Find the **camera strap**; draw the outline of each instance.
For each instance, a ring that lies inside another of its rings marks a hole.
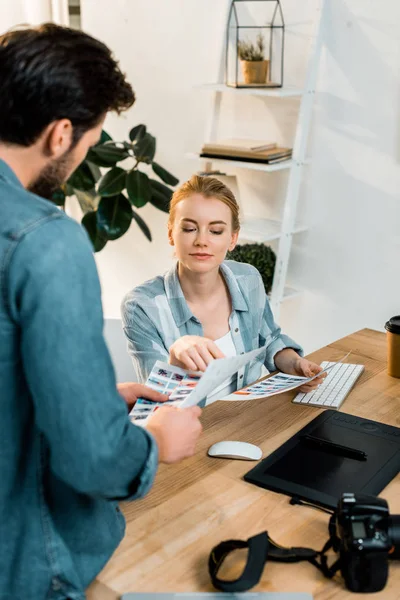
[[[321,551],[300,547],[284,547],[277,544],[272,540],[266,531],[251,537],[247,541],[237,540],[227,540],[214,547],[210,553],[208,565],[210,576],[214,587],[225,592],[241,592],[246,591],[255,586],[260,581],[264,567],[268,560],[275,562],[292,563],[304,561],[308,561],[321,571],[326,578],[332,578],[340,567],[340,558],[329,568],[325,554],[331,547],[335,549],[337,538],[333,531],[334,516],[330,519],[329,530],[331,535]],[[219,579],[218,573],[227,556],[232,552],[244,548],[248,548],[247,562],[241,576],[234,580]]]

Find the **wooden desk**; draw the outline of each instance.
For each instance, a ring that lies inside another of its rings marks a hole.
[[[88,600],[113,600],[128,592],[178,592],[213,591],[208,573],[207,564],[210,549],[220,541],[232,538],[243,539],[267,529],[274,540],[280,544],[321,548],[327,538],[328,515],[311,508],[289,505],[289,497],[259,488],[242,480],[242,476],[256,463],[244,461],[208,458],[206,454],[209,446],[217,441],[229,439],[251,442],[261,447],[265,457],[321,412],[319,409],[291,404],[294,392],[261,401],[241,402],[217,402],[204,410],[202,418],[204,430],[196,456],[179,465],[161,465],[153,488],[147,498],[122,506],[127,522],[126,536],[108,564],[88,591]],[[365,329],[340,340],[310,355],[316,362],[339,359],[349,350],[353,351],[348,361],[365,365],[365,371],[342,407],[345,412],[400,427],[400,380],[386,376],[386,339],[383,333]],[[289,564],[268,563],[258,586],[250,591],[299,591],[312,593],[315,600],[366,599],[365,595],[349,593],[344,587],[340,576],[329,582],[309,563]],[[400,562],[392,562],[389,581],[385,590],[373,596],[374,600],[400,600]],[[400,514],[400,474],[381,493],[387,499],[392,513]],[[239,567],[237,559],[232,569]],[[240,574],[238,569],[229,574]]]

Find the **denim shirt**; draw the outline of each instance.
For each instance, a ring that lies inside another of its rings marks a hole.
[[[204,336],[201,323],[192,313],[186,301],[180,284],[176,265],[163,276],[159,276],[135,288],[125,296],[122,306],[122,316],[124,324],[124,330],[128,340],[128,348],[140,380],[146,380],[156,360],[169,361],[169,347],[180,337],[186,335]],[[237,372],[236,390],[260,378],[263,363],[269,371],[277,370],[273,359],[276,353],[285,348],[292,348],[303,356],[303,349],[288,336],[281,333],[280,327],[275,323],[260,273],[252,265],[225,260],[220,269],[230,293],[232,311],[228,321],[237,355],[267,345],[265,352]]]
[[[82,227],[52,204],[26,191],[6,162],[0,161],[0,538],[0,600],[81,600],[85,598],[85,589],[104,566],[124,535],[125,523],[116,500],[140,498],[151,486],[158,463],[156,442],[144,429],[136,427],[129,421],[126,404],[117,391],[113,368],[102,333],[103,323],[98,277],[89,241]]]

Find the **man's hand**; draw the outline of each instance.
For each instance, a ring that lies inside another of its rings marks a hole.
[[[195,451],[195,447],[202,430],[202,426],[199,420],[201,413],[201,409],[197,406],[182,409],[170,406],[166,406],[158,409],[149,417],[146,428],[154,437],[158,446],[159,456],[159,461],[167,464],[180,462],[183,459],[194,455]]]
[[[130,382],[117,384],[117,389],[119,393],[124,399],[128,407],[130,411],[138,399],[139,398],[144,398],[156,402],[163,402],[168,400],[168,396],[162,394],[142,384]]]
[[[225,356],[215,343],[215,342],[208,338],[192,335],[187,335],[180,338],[174,342],[169,349],[170,355],[170,364],[194,371],[205,371],[209,363],[216,358],[223,358]]]

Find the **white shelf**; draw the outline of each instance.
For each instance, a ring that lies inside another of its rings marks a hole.
[[[199,160],[228,166],[232,168],[241,168],[261,171],[266,172],[273,172],[282,170],[290,168],[294,162],[292,160],[288,160],[278,163],[270,165],[262,163],[256,163],[226,159],[205,157],[201,156],[196,153],[187,153],[186,156],[187,158]]]
[[[303,293],[301,290],[297,290],[293,288],[289,287],[286,286],[284,289],[284,293],[283,297],[281,301],[283,302],[294,298],[299,296]]]
[[[280,239],[282,235],[282,224],[279,220],[266,219],[262,219],[254,217],[245,217],[242,222],[239,237],[239,244],[242,240],[260,243],[268,242]],[[298,226],[290,233],[295,234],[307,231],[307,228],[303,226]]]
[[[213,83],[211,84],[203,84],[197,87],[200,89],[218,92],[228,92],[243,95],[254,95],[272,97],[298,97],[304,95],[304,90],[299,88],[290,87],[274,88],[263,88],[251,87],[247,88],[243,87],[232,87],[222,83]]]

